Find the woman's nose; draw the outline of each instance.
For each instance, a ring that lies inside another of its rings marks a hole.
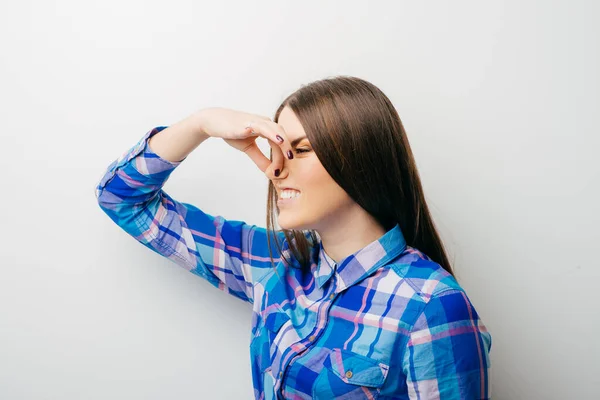
[[[273,171],[273,179],[284,179],[288,176],[289,172],[289,169],[285,162],[283,166],[280,166]]]
[[[289,173],[290,163],[292,162],[293,158],[290,161],[288,155],[284,155],[282,151],[278,148],[278,153],[275,158],[273,154],[273,150],[271,148],[270,157],[271,162],[275,161],[279,161],[277,166],[273,166],[269,168],[266,172],[271,180],[279,179],[283,179],[287,177]]]
[[[272,170],[272,175],[273,175],[272,179],[285,179],[289,174],[289,160],[283,160],[282,164],[277,166],[277,167]]]

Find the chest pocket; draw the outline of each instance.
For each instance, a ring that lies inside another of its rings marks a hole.
[[[389,366],[374,359],[346,350],[338,348],[334,348],[324,362],[323,368],[317,377],[314,383],[312,393],[313,399],[376,399],[379,395],[386,378],[389,368]]]
[[[257,327],[256,333],[251,342],[251,350],[260,369],[263,372],[271,367],[272,357],[276,349],[274,343],[276,337],[281,328],[290,318],[285,311],[276,305],[273,305],[262,315]]]

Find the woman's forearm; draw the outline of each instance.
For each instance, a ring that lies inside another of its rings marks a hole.
[[[202,128],[203,118],[202,109],[186,118],[164,129],[150,138],[148,144],[154,153],[167,160],[173,162],[178,162],[184,159],[188,155],[205,140],[210,137]]]

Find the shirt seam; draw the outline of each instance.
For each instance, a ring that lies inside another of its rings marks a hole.
[[[430,301],[426,302],[424,306],[414,320],[414,322],[411,326],[408,332],[408,339],[406,342],[404,350],[405,355],[409,348],[409,342],[410,344],[412,334],[414,331],[415,326],[420,317],[425,313],[425,310],[430,303],[431,300],[435,297],[439,297],[447,292],[463,293],[463,291],[459,289],[453,288],[445,288],[445,289],[437,293],[430,298]],[[403,357],[404,359],[404,354]]]

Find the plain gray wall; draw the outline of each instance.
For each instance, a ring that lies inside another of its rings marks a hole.
[[[379,86],[394,102],[404,122],[423,180],[428,201],[454,262],[459,278],[493,336],[491,361],[494,399],[598,399],[600,313],[599,282],[600,171],[598,2],[589,1],[303,2],[294,5],[282,2],[114,1],[38,1],[0,3],[0,89],[2,185],[0,199],[0,399],[251,399],[252,393],[248,350],[251,307],[155,254],[121,231],[98,207],[93,192],[106,167],[154,126],[173,124],[201,107],[220,106],[271,116],[282,99],[306,82],[342,74],[359,76]],[[264,226],[267,180],[249,159],[215,138],[203,143],[172,175],[164,189],[172,196],[211,213]]]

